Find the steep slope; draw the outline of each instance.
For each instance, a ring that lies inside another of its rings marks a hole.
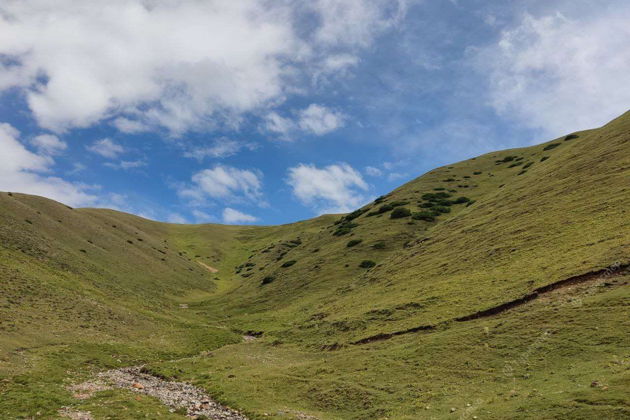
[[[348,215],[329,215],[287,226],[166,225],[110,210],[72,209],[42,198],[0,192],[0,393],[0,410],[9,418],[54,414],[61,405],[72,405],[101,417],[133,418],[150,413],[180,419],[149,398],[133,402],[125,392],[104,392],[87,401],[74,401],[62,383],[87,377],[91,371],[150,362],[148,369],[162,376],[193,382],[227,405],[244,409],[251,418],[309,418],[333,419],[396,418],[575,418],[625,418],[630,415],[628,358],[630,230],[630,112],[599,129],[575,133],[541,145],[492,153],[434,170]],[[242,333],[259,337],[241,343]]]

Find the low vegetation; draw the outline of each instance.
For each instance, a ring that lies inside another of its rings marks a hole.
[[[548,161],[544,145],[491,153],[429,172],[355,212],[342,216],[330,215],[282,226],[175,225],[158,223],[111,210],[73,209],[46,199],[15,193],[0,193],[0,317],[0,418],[58,418],[61,407],[90,412],[94,418],[186,418],[138,392],[106,390],[84,399],[75,399],[69,387],[107,369],[142,365],[154,375],[194,384],[226,405],[240,409],[252,420],[296,418],[330,420],[453,418],[480,419],[616,419],[629,418],[627,328],[630,274],[622,263],[630,263],[627,203],[628,199],[630,113],[600,129],[580,132],[578,141],[566,141]],[[537,290],[599,269],[603,275],[526,300]],[[407,208],[412,215],[393,221],[390,213]],[[519,304],[501,312],[492,311],[514,301]],[[520,162],[521,169],[508,171],[507,166]]]

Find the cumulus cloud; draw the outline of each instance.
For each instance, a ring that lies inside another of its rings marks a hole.
[[[321,105],[315,104],[311,104],[307,108],[297,111],[294,118],[282,117],[277,112],[272,112],[267,115],[265,121],[265,129],[274,133],[280,134],[282,139],[287,140],[291,140],[301,133],[309,134],[319,136],[327,134],[340,128],[344,125],[345,115]]]
[[[311,104],[311,105],[299,113],[299,120],[298,124],[301,130],[312,133],[316,135],[323,135],[331,132],[343,126],[344,116],[325,107],[315,104]]]
[[[596,8],[589,14],[578,19],[571,19],[559,14],[541,17],[525,16],[517,25],[502,32],[498,43],[475,52],[474,57],[478,67],[485,75],[489,75],[491,104],[499,113],[513,117],[527,126],[544,130],[547,135],[556,136],[572,131],[598,126],[626,111],[630,100],[630,66],[630,4],[620,3],[614,8]]]
[[[30,108],[40,126],[58,132],[77,127],[86,127],[107,119],[120,130],[127,133],[146,131],[149,127],[164,127],[176,136],[190,129],[204,129],[223,123],[235,124],[244,113],[282,102],[313,71],[314,63],[325,62],[330,55],[338,55],[337,59],[329,60],[330,67],[347,67],[351,61],[341,55],[367,46],[378,33],[392,26],[405,10],[405,1],[373,0],[319,0],[305,4],[300,2],[256,0],[247,1],[185,0],[175,2],[164,0],[58,0],[53,3],[46,0],[4,1],[0,7],[0,89],[18,88],[23,92]],[[306,18],[314,25],[303,25]]]
[[[186,187],[179,192],[180,196],[190,199],[196,202],[202,202],[207,198],[217,199],[234,202],[253,202],[264,206],[264,201],[262,195],[262,175],[259,171],[253,170],[247,170],[221,165],[216,165],[215,167],[197,172],[192,178],[193,184]]]
[[[251,223],[256,222],[258,218],[231,208],[225,208],[223,212],[223,222],[227,224],[247,223]]]
[[[60,140],[57,136],[48,134],[42,134],[44,135],[39,135],[33,138],[31,142],[40,153],[52,156],[59,154],[63,151],[67,149],[67,145],[64,141]]]
[[[125,149],[120,145],[107,138],[96,141],[91,145],[87,147],[87,150],[100,155],[106,158],[113,159],[117,158],[121,154],[125,152]]]
[[[301,164],[288,170],[288,178],[287,182],[291,187],[294,195],[301,203],[314,209],[319,213],[335,213],[346,212],[356,209],[369,200],[363,195],[369,188],[359,172],[346,163],[342,163],[319,168],[314,165]]]
[[[71,183],[50,174],[54,161],[45,150],[43,154],[37,154],[27,150],[19,140],[20,132],[8,124],[0,123],[0,167],[0,190],[9,191],[14,191],[43,196],[74,206],[88,205],[94,203],[98,198],[88,192],[89,188],[84,185]],[[46,146],[54,143],[49,140],[40,140]]]

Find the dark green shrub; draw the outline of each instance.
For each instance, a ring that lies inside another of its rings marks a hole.
[[[354,240],[350,240],[347,244],[347,247],[352,247],[357,245],[361,243],[363,241],[360,239],[352,239]]]
[[[293,266],[298,261],[294,260],[289,260],[291,261],[287,261],[282,264],[281,267],[285,268]]]
[[[408,217],[411,215],[411,211],[407,208],[401,207],[396,207],[392,212],[390,216],[391,219],[396,219],[401,218]]]
[[[383,204],[378,210],[378,214],[381,214],[391,210],[395,207],[390,204]]]
[[[404,201],[400,200],[402,201],[395,201],[390,203],[391,206],[394,207],[398,207],[409,204],[409,202],[408,201]]]
[[[351,232],[351,229],[349,228],[339,228],[332,234],[335,236],[342,236],[347,234]]]
[[[471,177],[467,175],[462,178],[468,179],[472,178]]]
[[[422,200],[432,201],[436,201],[445,199],[451,197],[451,194],[444,192],[440,192],[436,193],[426,193],[421,196]]]
[[[451,211],[452,210],[448,207],[444,206],[437,206],[439,207],[434,207],[433,210],[440,213],[450,213]]]
[[[472,174],[477,175],[479,175],[483,173],[480,171],[476,171]]]
[[[425,211],[421,212],[419,212],[413,213],[412,218],[415,220],[422,220],[426,221],[431,222],[435,221],[435,214],[431,212]]]
[[[267,276],[263,278],[261,282],[261,285],[264,285],[272,283],[275,279],[275,277],[273,276]]]
[[[360,268],[363,268],[368,269],[373,267],[377,264],[374,261],[370,260],[363,260],[359,265]]]
[[[506,156],[506,157],[500,160],[496,160],[495,163],[495,164],[499,164],[511,162],[518,158],[516,157],[518,156]]]
[[[516,167],[522,165],[522,162],[518,162],[514,163],[508,166],[508,168],[511,168]]]
[[[452,201],[443,199],[438,199],[440,200],[433,201],[434,205],[441,206],[450,206],[454,203]]]
[[[543,162],[547,160],[548,158],[549,160],[549,156],[545,156],[541,158],[540,162]]]
[[[385,242],[381,241],[377,242],[372,245],[372,248],[377,249],[385,249],[386,245]]]
[[[349,214],[343,217],[342,220],[349,221],[353,220],[357,218],[369,210],[368,208],[364,209],[360,209],[356,210]]]
[[[452,182],[457,181],[453,178],[446,178],[448,179],[444,179],[443,182]]]
[[[467,197],[461,196],[463,197],[458,197],[457,199],[452,202],[455,204],[462,204],[472,201]]]
[[[437,191],[443,191],[446,189],[442,187],[437,187],[439,188],[435,188],[432,190]]]
[[[380,203],[386,199],[386,196],[382,196],[378,197],[378,198],[374,200],[374,203]]]
[[[523,170],[516,175],[520,175],[518,176],[525,174],[527,171],[528,170]]]
[[[476,200],[472,200],[468,202],[466,206],[466,207],[470,207],[472,205],[476,202]]]
[[[421,209],[422,208],[431,208],[436,205],[436,203],[430,202],[424,202],[420,204]]]
[[[542,150],[546,151],[554,149],[559,146],[560,146],[560,143],[552,143],[548,145]]]
[[[564,139],[564,141],[567,141],[579,138],[579,135],[575,134],[571,134],[567,135]]]
[[[333,235],[337,236],[341,236],[350,233],[352,229],[358,226],[358,223],[346,222],[339,226],[335,232],[333,232]]]
[[[523,170],[524,170],[532,166],[533,164],[533,162],[529,162],[527,163],[523,166]]]

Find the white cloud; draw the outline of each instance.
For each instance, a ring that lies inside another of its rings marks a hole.
[[[194,174],[192,178],[193,184],[180,190],[179,194],[183,197],[191,199],[197,202],[202,202],[206,197],[234,202],[242,202],[246,201],[258,203],[260,205],[265,205],[262,195],[262,175],[259,171],[253,170],[244,170],[228,166],[220,165],[216,165],[214,168],[203,170]]]
[[[118,130],[124,133],[131,134],[139,133],[142,132],[147,131],[151,128],[140,121],[127,118],[123,117],[117,117],[112,123]]]
[[[365,203],[367,199],[363,194],[369,187],[360,174],[349,165],[344,163],[334,165],[330,165],[320,169],[313,165],[300,164],[288,169],[288,183],[293,189],[293,194],[305,205],[313,208],[319,213],[335,213],[346,212],[356,209]]]
[[[322,25],[317,29],[316,38],[323,43],[339,45],[339,44],[367,46],[378,33],[398,23],[405,14],[409,1],[401,0],[313,0],[310,5],[321,15]]]
[[[143,159],[139,159],[141,160],[127,161],[123,160],[119,162],[115,163],[111,162],[106,162],[104,165],[113,169],[128,170],[147,166],[147,161]]]
[[[18,141],[20,133],[9,124],[0,123],[0,166],[0,190],[13,191],[43,196],[59,201],[72,206],[78,206],[91,204],[95,202],[97,197],[87,192],[89,188],[84,185],[71,183],[57,177],[48,175],[54,162],[50,156],[36,154],[29,151]]]
[[[379,177],[383,175],[383,171],[378,168],[370,166],[367,166],[365,169],[365,173],[369,176],[375,177]]]
[[[265,129],[273,133],[281,134],[281,139],[286,140],[291,140],[288,136],[291,131],[295,130],[296,126],[295,122],[292,119],[280,116],[277,112],[270,112],[265,118]]]
[[[3,2],[0,6],[0,53],[6,60],[0,67],[0,89],[20,88],[40,126],[58,132],[75,127],[86,127],[109,118],[113,125],[126,133],[145,131],[149,127],[163,127],[177,135],[191,129],[204,129],[225,123],[234,124],[244,113],[276,105],[297,89],[300,83],[332,55],[348,54],[367,46],[377,34],[395,24],[405,10],[404,1],[374,0],[318,0],[310,3],[258,0],[243,1],[197,0],[112,0],[105,2],[98,0],[24,0]],[[350,61],[338,58],[328,62],[332,66],[348,66]],[[305,18],[315,24],[304,26]]]
[[[311,104],[311,105],[299,113],[299,122],[298,124],[301,130],[312,133],[316,135],[323,135],[331,132],[343,126],[344,122],[344,118],[343,114],[332,111],[326,107],[315,104]]]
[[[209,146],[205,146],[195,147],[185,152],[183,157],[193,158],[201,161],[207,158],[224,158],[235,155],[242,149],[254,150],[258,147],[255,143],[241,142],[227,138],[220,138],[213,141],[213,144]]]
[[[207,223],[216,221],[216,217],[213,216],[203,211],[197,209],[193,209],[191,212],[194,217],[195,217],[195,221],[198,223]]]
[[[48,134],[42,134],[44,135],[39,135],[33,138],[31,142],[37,149],[40,153],[52,156],[58,154],[67,149],[67,145],[64,141],[60,140],[57,136]]]
[[[567,18],[559,14],[537,18],[527,15],[514,27],[503,32],[497,44],[475,52],[474,57],[480,71],[490,76],[490,101],[499,113],[515,118],[527,126],[542,129],[547,135],[554,136],[581,129],[596,127],[628,110],[630,102],[630,46],[630,3],[617,3],[615,8],[593,8],[592,13],[577,20]]]
[[[171,223],[180,224],[187,224],[188,222],[186,218],[180,214],[176,213],[170,213],[167,218],[167,222]]]
[[[312,104],[305,108],[296,112],[295,119],[280,116],[277,112],[270,112],[265,119],[265,129],[274,133],[280,134],[282,140],[290,140],[299,135],[299,132],[318,136],[327,134],[340,128],[344,125],[345,116],[341,113],[330,109],[324,106],[316,104]]]
[[[92,145],[87,147],[88,150],[92,152],[100,155],[106,158],[113,159],[117,157],[121,154],[125,152],[125,149],[120,145],[114,142],[110,138],[106,138],[99,140],[95,141]]]
[[[251,223],[255,222],[259,219],[249,214],[243,213],[237,210],[230,208],[225,208],[223,212],[223,222],[227,224],[247,223]]]

